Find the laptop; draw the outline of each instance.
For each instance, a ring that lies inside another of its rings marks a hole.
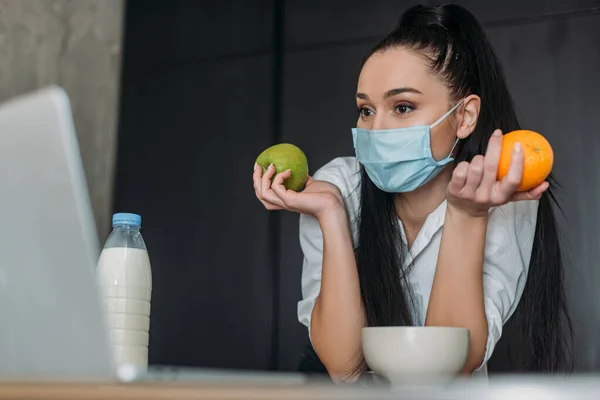
[[[60,87],[53,86],[12,99],[0,106],[0,380],[45,380],[128,381],[151,380],[223,382],[229,384],[302,384],[307,380],[303,374],[241,371],[150,366],[147,371],[117,366],[110,350],[109,336],[95,279],[95,269],[100,249],[68,97]]]

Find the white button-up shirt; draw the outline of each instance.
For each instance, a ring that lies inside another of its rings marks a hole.
[[[537,215],[538,201],[533,201],[512,202],[490,210],[487,230],[483,274],[484,301],[488,327],[488,336],[485,356],[482,367],[486,365],[501,334],[503,325],[515,311],[524,289],[533,245]],[[446,209],[446,200],[429,215],[417,236],[406,258],[405,264],[414,263],[408,279],[415,299],[416,308],[413,312],[415,324],[424,324],[436,268]],[[310,329],[311,314],[320,290],[322,272],[323,238],[318,222],[313,216],[300,215],[300,241],[304,256],[302,275],[302,299],[298,304],[298,318],[301,323]],[[330,182],[339,188],[345,200],[350,222],[355,249],[358,241],[358,222],[360,202],[360,165],[353,156],[334,159],[314,174],[315,179]],[[402,230],[402,238],[406,245],[406,236]]]

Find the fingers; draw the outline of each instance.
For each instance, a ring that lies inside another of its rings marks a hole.
[[[457,195],[461,192],[465,185],[468,171],[469,167],[469,163],[464,161],[456,166],[453,172],[451,180],[448,187],[448,191],[453,195]]]
[[[502,147],[502,141],[503,139],[501,130],[495,130],[490,139],[488,145],[484,160],[483,175],[479,191],[490,193],[493,186],[497,182],[498,164],[499,164]]]
[[[502,205],[509,201],[530,200],[539,200],[550,185],[546,182],[527,192],[517,192],[522,179],[524,166],[524,153],[521,143],[516,143],[511,155],[510,166],[507,174],[499,183],[496,178],[503,145],[503,139],[501,130],[496,130],[492,135],[489,142],[485,157],[478,155],[473,158],[470,163],[463,162],[458,165],[453,172],[452,178],[449,184],[447,193],[454,206],[463,208],[473,215],[484,215],[488,212],[490,207]]]
[[[476,155],[469,164],[469,168],[466,179],[466,182],[462,191],[463,195],[469,197],[473,197],[476,191],[480,185],[483,176],[484,162],[484,157],[481,155]]]
[[[262,167],[255,163],[254,165],[253,180],[253,184],[255,191],[256,197],[260,199],[261,199],[261,190],[262,186],[261,182],[262,172]]]
[[[549,187],[549,183],[546,181],[534,188],[526,192],[517,192],[512,196],[511,201],[535,200],[539,200],[543,194]]]
[[[285,178],[286,179],[287,179],[291,177],[291,170],[289,169],[279,174],[275,177],[271,186],[274,191],[281,191],[281,189],[286,190],[287,190],[284,185]]]
[[[281,198],[278,196],[274,190],[275,180],[278,179],[282,182],[278,174],[274,179],[273,177],[275,173],[276,171],[275,167],[271,164],[263,176],[261,180],[262,189],[262,198],[269,203],[280,207],[285,208],[285,205]]]
[[[525,192],[525,194],[528,198],[532,198],[539,199],[543,194],[548,189],[550,185],[548,181],[546,181],[541,184],[535,188],[527,192]]]
[[[511,162],[508,173],[499,183],[499,197],[498,201],[506,201],[512,197],[520,184],[522,179],[524,160],[523,150],[520,143],[516,143],[511,156]]]
[[[280,210],[283,208],[281,200],[273,193],[270,187],[270,178],[276,169],[271,165],[267,170],[263,176],[263,167],[255,163],[253,175],[253,184],[256,196],[267,210]]]
[[[272,186],[272,190],[277,197],[281,200],[282,204],[286,207],[293,207],[293,202],[297,194],[294,190],[288,190],[284,185],[284,181],[291,176],[291,170],[286,170],[286,171],[277,175],[274,180]]]
[[[266,191],[270,189],[271,185],[271,180],[274,175],[276,171],[276,170],[273,164],[271,164],[267,169],[263,175],[261,181],[261,192],[263,193],[263,197]]]

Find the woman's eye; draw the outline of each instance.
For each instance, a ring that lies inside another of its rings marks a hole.
[[[368,117],[373,115],[374,113],[371,109],[363,107],[359,109],[359,113],[361,117]]]
[[[396,106],[396,112],[399,114],[405,114],[411,112],[413,109],[413,107],[409,105],[404,104],[400,104]]]

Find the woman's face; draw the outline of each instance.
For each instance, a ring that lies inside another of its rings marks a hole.
[[[412,51],[400,48],[373,54],[364,65],[359,77],[356,100],[359,111],[357,127],[372,130],[400,128],[418,125],[431,125],[446,113],[453,106],[448,89],[430,69],[425,60]],[[431,130],[431,148],[433,156],[437,161],[448,156],[457,138],[457,124],[455,114],[451,116]]]

